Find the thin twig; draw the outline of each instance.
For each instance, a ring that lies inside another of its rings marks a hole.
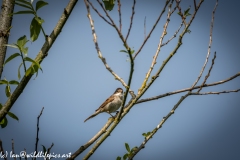
[[[177,13],[181,16],[183,23],[185,24],[185,28],[187,24],[185,20],[187,18],[182,14],[181,7],[179,5],[180,1],[176,0],[176,5],[179,11],[179,13]],[[195,11],[196,13],[196,8]]]
[[[89,4],[90,4],[93,9],[99,16],[100,17],[106,22],[110,25],[112,26],[114,25],[110,23],[112,22],[110,22],[104,17],[99,13],[101,12],[98,12],[98,11],[89,0],[87,0]]]
[[[238,90],[230,90],[215,92],[193,92],[189,94],[192,95],[203,95],[216,94],[228,93],[235,92],[239,92],[240,90],[240,89],[236,89]]]
[[[37,118],[37,133],[36,137],[35,150],[35,155],[36,155],[38,151],[37,150],[39,138],[39,120],[41,116],[44,109],[44,107],[43,107],[40,113]],[[36,159],[36,158],[37,157],[33,158]]]
[[[125,88],[129,87],[127,85],[122,78],[117,75],[109,66],[106,61],[106,60],[102,55],[101,51],[98,44],[97,37],[94,25],[94,23],[91,16],[90,11],[90,9],[87,1],[85,1],[85,4],[87,9],[88,15],[87,15],[89,19],[92,32],[93,38],[93,40],[95,45],[96,51],[97,49],[98,56],[102,61],[107,70],[113,75],[116,80],[120,81]],[[129,93],[133,96],[136,96],[134,95],[132,90],[130,90],[131,92]]]
[[[122,1],[118,0],[118,5],[119,19],[119,30],[121,33],[122,27],[121,14],[121,2]]]
[[[197,84],[201,77],[203,73],[203,71],[204,71],[209,58],[210,52],[211,54],[212,39],[212,34],[214,19],[215,10],[216,10],[218,4],[218,0],[216,2],[216,4],[213,10],[212,17],[211,25],[210,30],[210,36],[208,48],[208,51],[206,59],[201,71],[200,72],[200,73],[197,79],[192,86],[193,87]]]
[[[201,86],[198,90],[197,92],[200,92],[202,89],[202,87],[206,82],[208,78],[209,77],[214,64],[214,62],[216,58],[216,52],[214,52],[214,59],[213,57],[212,62],[207,75],[206,75],[204,80],[202,84],[201,85]]]
[[[196,4],[196,0],[194,0],[194,5],[195,11],[197,7]]]
[[[177,30],[171,38],[167,41],[161,45],[161,47],[168,44],[172,39],[176,37],[180,30],[183,25],[183,22],[182,22]]]
[[[132,13],[131,17],[130,18],[130,24],[127,35],[125,39],[125,43],[126,42],[129,36],[132,26],[133,18],[135,13],[134,8],[135,8],[136,0],[133,0]]]
[[[163,8],[160,14],[152,28],[147,36],[144,40],[138,51],[137,51],[133,57],[134,60],[136,57],[140,52],[149,38],[150,38],[151,35],[158,23],[166,9],[167,5],[169,4],[170,0],[166,0],[165,6]]]
[[[168,12],[166,21],[164,27],[162,34],[160,38],[159,42],[155,55],[154,54],[153,59],[150,67],[142,84],[138,91],[138,94],[145,88],[148,80],[154,67],[157,62],[156,61],[161,49],[161,46],[164,38],[167,32],[167,28],[170,21],[170,15],[172,3],[173,1],[169,4],[169,10]]]
[[[7,156],[4,152],[4,151],[1,139],[0,140],[0,152],[2,156],[1,158],[4,158],[4,160],[7,160]]]
[[[200,88],[201,87],[208,87],[217,85],[225,83],[234,79],[240,76],[240,72],[231,77],[227,79],[223,80],[208,84],[204,84],[204,86],[198,85],[200,86],[195,86],[193,89],[192,87],[183,89],[170,92],[156,96],[148,98],[138,100],[136,103],[136,104],[146,102],[153,100],[157,100],[157,99],[172,95],[188,91]]]

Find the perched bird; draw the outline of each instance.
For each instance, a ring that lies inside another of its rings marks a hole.
[[[117,88],[115,92],[107,99],[105,101],[95,112],[94,114],[93,114],[84,121],[85,122],[90,119],[94,117],[100,113],[105,112],[109,113],[112,117],[114,117],[110,114],[114,112],[115,112],[119,109],[122,104],[123,100],[123,89],[121,88]]]

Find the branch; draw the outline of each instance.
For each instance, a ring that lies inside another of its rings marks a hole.
[[[77,0],[70,0],[68,4],[58,22],[56,26],[49,37],[46,40],[40,51],[35,59],[36,62],[40,63],[43,61],[52,45],[53,45],[56,39],[62,30],[63,27],[71,13],[74,7],[77,2]],[[11,108],[24,89],[28,83],[32,76],[32,74],[31,73],[28,77],[24,76],[21,81],[12,94],[8,99],[0,111],[0,122],[5,117],[7,113]],[[30,69],[31,65],[29,68]]]
[[[177,103],[168,114],[164,117],[163,118],[160,123],[159,123],[155,129],[153,129],[149,136],[145,137],[145,139],[141,144],[140,146],[136,148],[129,158],[129,160],[132,160],[135,155],[142,149],[144,148],[146,143],[150,140],[163,125],[172,114],[174,114],[175,111],[183,101],[185,99],[189,96],[188,92],[186,95],[181,97],[179,101]]]
[[[37,118],[37,133],[36,137],[35,150],[35,155],[36,155],[38,151],[37,150],[39,138],[38,139],[39,131],[39,120],[41,116],[44,109],[44,107],[43,107],[40,113]],[[36,156],[34,159],[36,160]]]
[[[7,48],[8,47],[3,45],[8,44],[8,40],[10,32],[12,19],[12,16],[8,16],[13,13],[14,7],[14,0],[3,0],[2,2],[0,18],[0,80],[3,70],[3,66],[7,49]]]
[[[132,13],[130,20],[130,24],[127,35],[125,39],[126,42],[127,40],[129,35],[132,27],[133,18],[135,13],[134,8],[135,8],[136,0],[133,0]]]
[[[192,89],[191,87],[189,88],[183,89],[170,92],[163,94],[153,97],[142,99],[137,101],[136,104],[145,102],[153,100],[157,100],[157,99],[172,95],[188,91],[200,88],[200,87],[206,87],[213,86],[225,83],[234,79],[238,77],[239,75],[240,77],[240,72],[231,77],[227,79],[212,83],[208,84],[205,84],[202,86],[201,85],[193,87]]]
[[[119,19],[119,27],[120,33],[122,28],[121,15],[121,4],[120,0],[118,0],[118,5]]]
[[[169,4],[169,10],[168,12],[166,21],[164,27],[162,34],[160,38],[159,44],[158,45],[157,50],[154,56],[153,57],[152,63],[149,69],[143,82],[141,87],[139,88],[138,93],[138,94],[142,92],[141,91],[146,87],[146,84],[149,78],[154,67],[157,62],[156,61],[161,49],[162,43],[162,42],[164,38],[167,33],[167,28],[170,21],[170,16],[172,3],[173,1]]]
[[[218,4],[218,0],[216,2],[216,4],[213,10],[212,17],[211,25],[210,30],[210,38],[208,47],[208,51],[206,59],[201,71],[198,78],[197,79],[192,86],[193,87],[197,84],[201,77],[203,72],[205,69],[206,65],[208,61],[209,56],[211,52],[212,40],[212,34],[214,19],[215,10],[216,10]],[[205,81],[203,84],[205,83],[207,79],[203,81]],[[199,92],[201,90],[200,88]],[[214,61],[213,62],[214,64]],[[212,66],[211,67],[212,69]],[[211,70],[210,71],[211,73]]]
[[[106,22],[110,25],[112,26],[114,25],[110,23],[112,22],[110,22],[98,12],[98,11],[89,0],[87,0],[89,4],[90,4],[93,9],[99,16],[100,17]]]
[[[151,30],[147,36],[144,40],[142,45],[141,45],[139,49],[135,54],[133,57],[134,60],[136,57],[140,52],[149,38],[150,38],[151,35],[158,23],[162,16],[165,11],[166,8],[170,1],[171,0],[166,0],[165,6],[163,8],[159,16],[156,21]]]
[[[97,49],[98,56],[102,61],[107,70],[113,75],[116,80],[120,81],[125,88],[128,88],[128,86],[121,77],[120,77],[111,69],[107,63],[105,58],[103,57],[100,49],[98,44],[96,32],[94,27],[94,23],[91,16],[90,11],[90,9],[87,1],[85,1],[85,3],[87,10],[88,14],[87,15],[89,19],[92,32],[93,38],[93,40],[95,45],[96,51]],[[133,91],[130,92],[132,96],[134,96]]]
[[[5,155],[2,143],[1,138],[0,141],[0,151],[1,155],[2,155],[4,156],[0,158],[4,158],[4,160],[7,160],[7,156]]]
[[[240,90],[240,89],[236,89],[238,90],[230,90],[226,91],[214,92],[203,92],[201,93],[197,92],[193,92],[189,94],[191,95],[203,95],[216,94],[228,93],[235,92],[239,92]]]

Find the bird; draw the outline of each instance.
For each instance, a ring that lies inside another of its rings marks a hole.
[[[109,113],[112,117],[114,117],[110,114],[114,112],[115,112],[119,109],[122,104],[123,100],[123,89],[121,88],[117,88],[113,94],[107,99],[105,101],[95,112],[95,113],[88,117],[84,122],[85,122],[90,119],[94,117],[100,113],[105,112]]]

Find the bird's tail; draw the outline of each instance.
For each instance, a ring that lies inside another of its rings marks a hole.
[[[99,114],[99,112],[95,112],[95,113],[88,117],[84,122],[85,122],[90,119],[94,117]]]

